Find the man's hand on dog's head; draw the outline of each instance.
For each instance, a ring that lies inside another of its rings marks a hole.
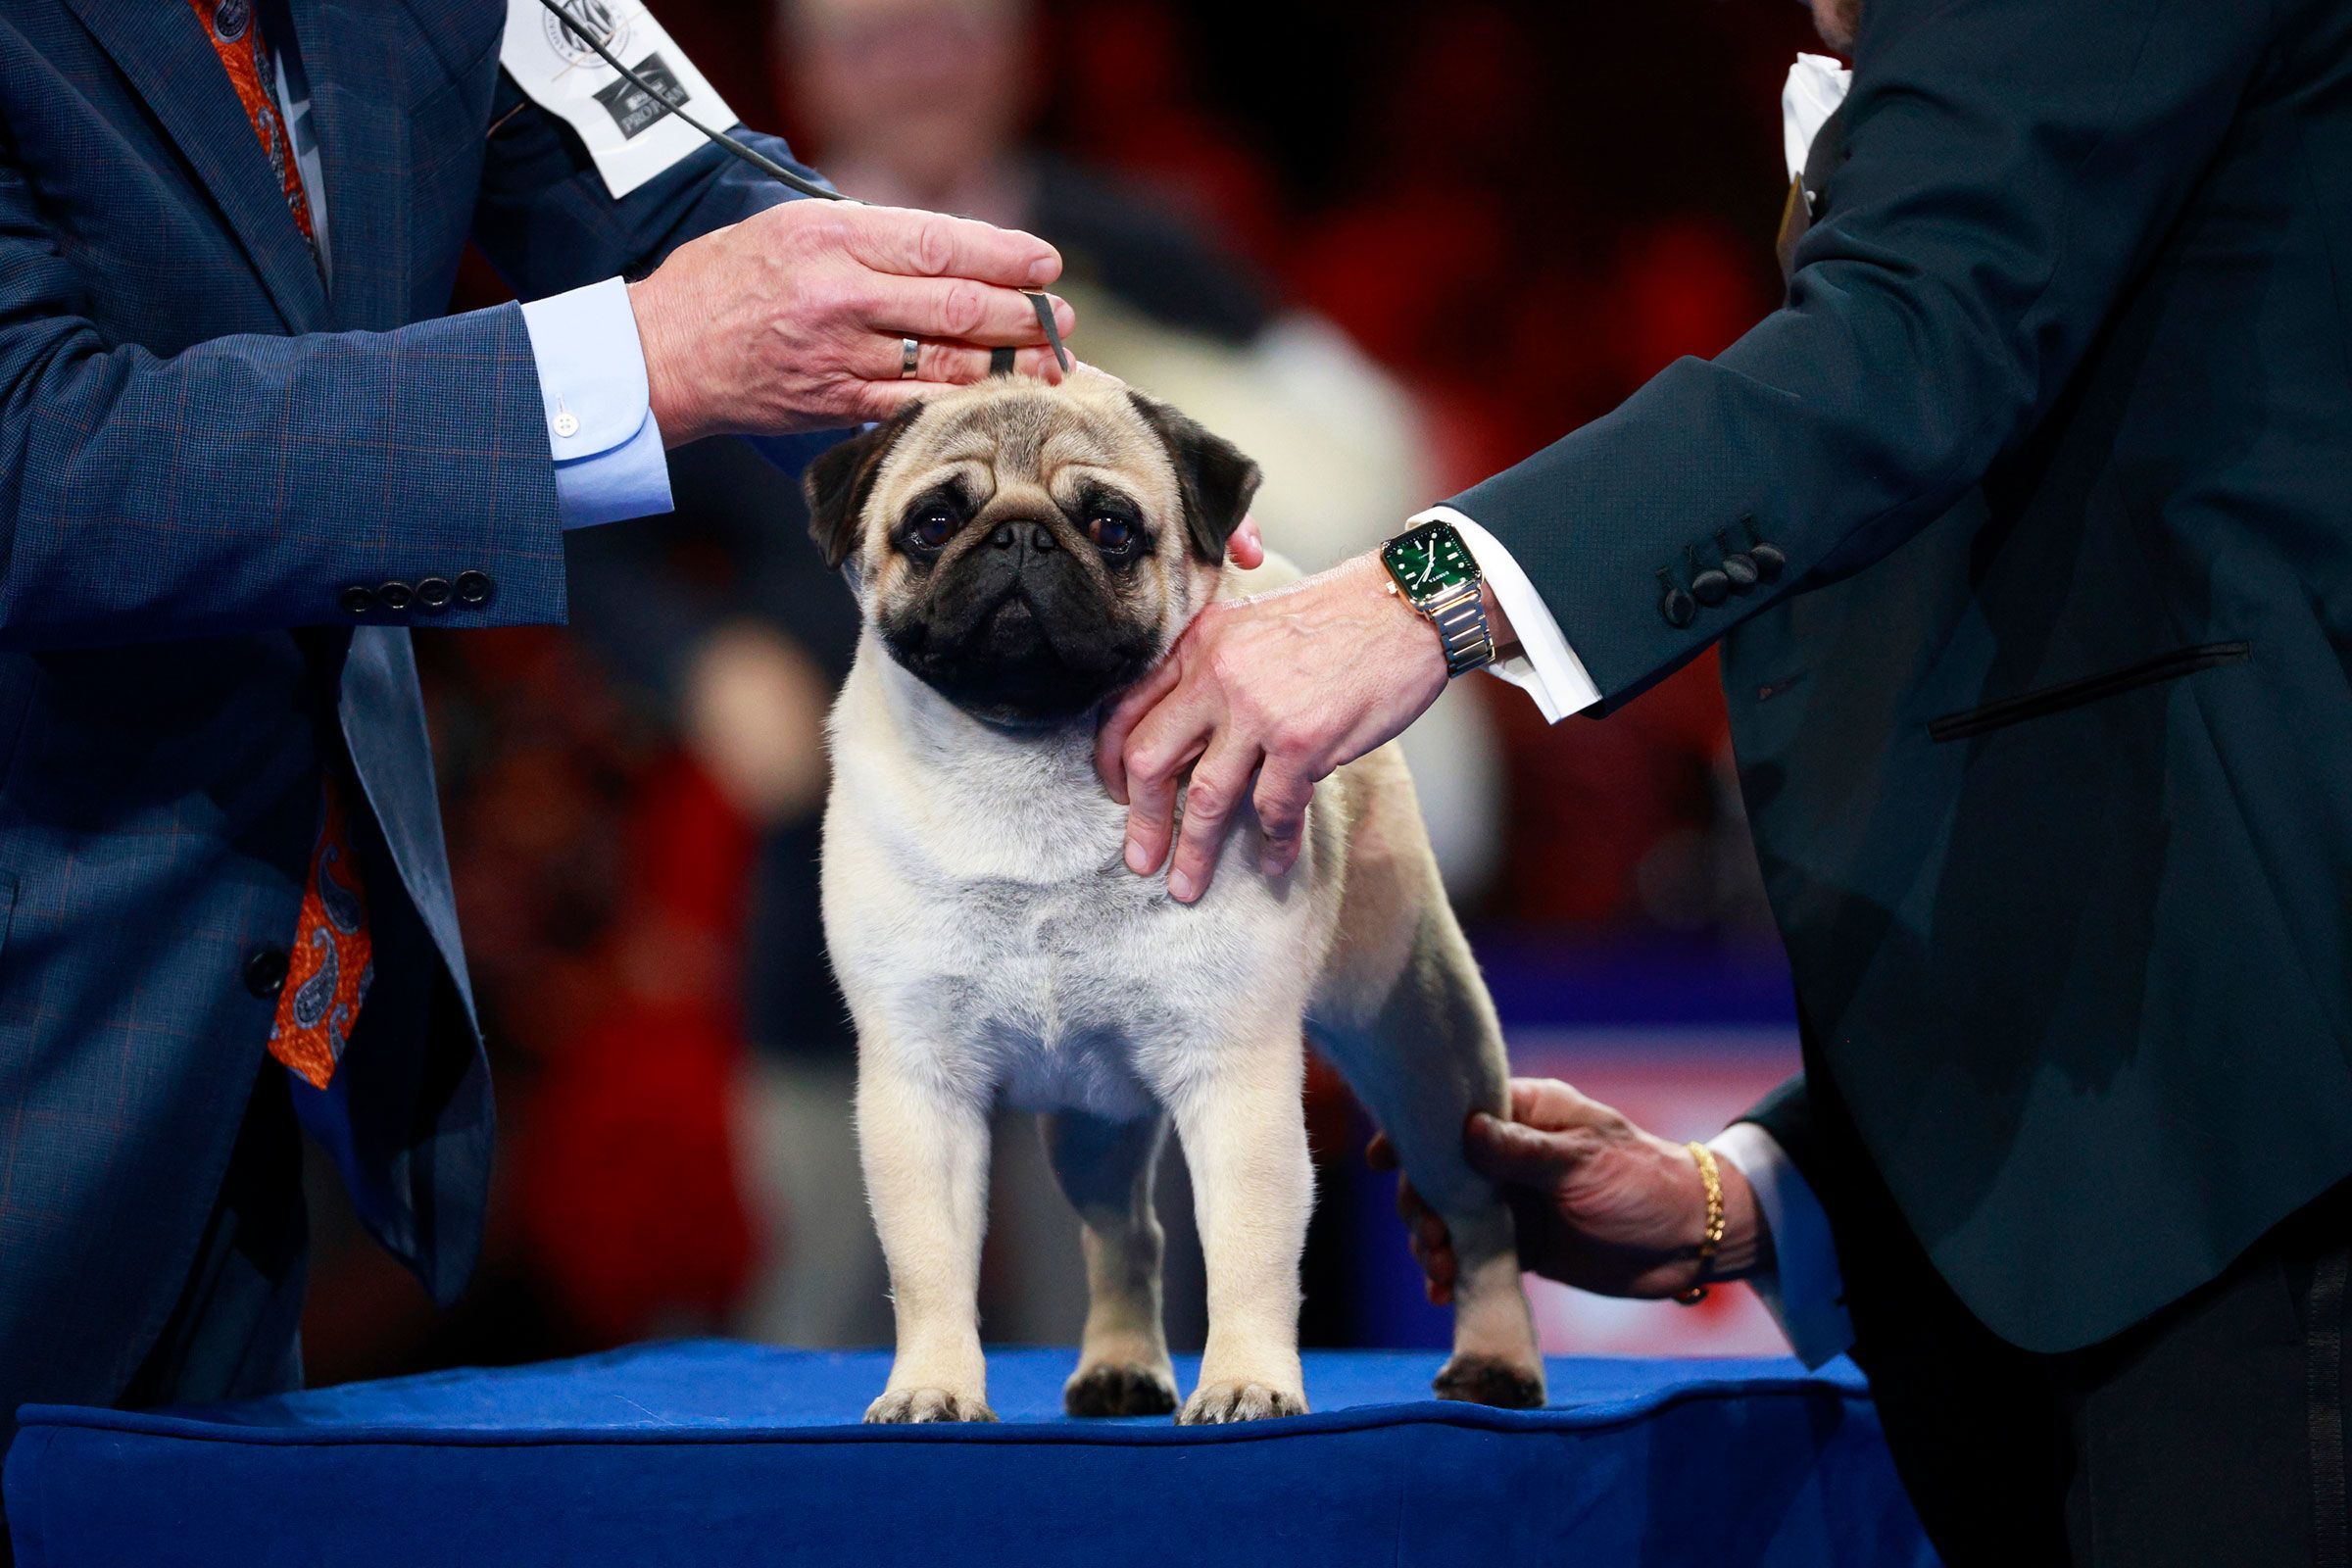
[[[1032,235],[940,214],[832,202],[785,202],[680,247],[652,274],[629,287],[646,365],[651,409],[669,447],[716,433],[778,434],[882,419],[906,402],[989,375],[993,349],[1015,348],[1018,372],[1056,381],[1061,375],[1028,292],[1058,277],[1062,260],[1052,246]],[[1065,337],[1076,327],[1069,306],[1055,301],[1056,326]],[[902,375],[905,339],[918,342],[913,374]]]

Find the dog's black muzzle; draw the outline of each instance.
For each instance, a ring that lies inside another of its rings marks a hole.
[[[884,641],[898,661],[958,707],[993,723],[1041,723],[1075,717],[1142,675],[1153,655],[1154,627],[1127,624],[1122,608],[1043,521],[1014,519],[998,523],[986,539],[942,568],[927,604],[918,614],[883,629]]]

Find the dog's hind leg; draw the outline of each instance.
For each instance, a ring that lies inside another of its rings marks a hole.
[[[1463,1127],[1472,1110],[1508,1115],[1507,1064],[1493,1009],[1450,910],[1442,904],[1422,912],[1428,929],[1380,1010],[1363,1030],[1316,1032],[1393,1145],[1413,1184],[1446,1224],[1457,1261],[1453,1354],[1433,1384],[1440,1397],[1509,1407],[1539,1406],[1544,1399],[1544,1372],[1521,1275],[1512,1215],[1492,1184],[1469,1168],[1462,1148]]]
[[[1349,850],[1339,938],[1309,1027],[1393,1143],[1411,1181],[1447,1225],[1458,1264],[1453,1353],[1434,1384],[1441,1397],[1510,1407],[1539,1405],[1544,1398],[1543,1367],[1519,1267],[1512,1215],[1494,1186],[1468,1167],[1461,1143],[1470,1112],[1508,1115],[1508,1066],[1497,1016],[1430,858],[1409,778],[1392,752],[1383,750],[1354,764],[1346,797]]]
[[[1165,1414],[1176,1407],[1175,1385],[1163,1328],[1161,1272],[1164,1238],[1152,1204],[1154,1176],[1167,1123],[1157,1111],[1123,1123],[1072,1110],[1041,1116],[1040,1125],[1049,1158],[1060,1186],[1079,1216],[1090,1297],[1078,1367],[1064,1388],[1065,1409],[1075,1417]]]
[[[886,1045],[861,1037],[858,1106],[860,1153],[870,1200],[889,1269],[897,1327],[896,1359],[884,1394],[866,1410],[866,1422],[994,1421],[985,1396],[985,1363],[978,1334],[977,1288],[987,1201],[990,1136],[985,1102],[961,1094],[938,1072],[908,1071]]]

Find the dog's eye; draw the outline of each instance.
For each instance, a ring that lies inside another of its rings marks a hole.
[[[954,514],[943,508],[935,508],[915,517],[908,528],[906,536],[909,542],[927,550],[935,551],[943,547],[955,531],[956,520]]]
[[[1124,554],[1135,539],[1134,525],[1125,518],[1109,514],[1097,514],[1089,518],[1088,529],[1090,538],[1104,554],[1115,555]]]

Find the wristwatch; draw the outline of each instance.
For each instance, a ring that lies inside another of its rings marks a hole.
[[[1383,544],[1379,557],[1390,577],[1389,591],[1401,597],[1412,609],[1432,622],[1442,640],[1449,678],[1492,664],[1496,655],[1483,601],[1483,576],[1456,528],[1443,519],[1426,522]]]

